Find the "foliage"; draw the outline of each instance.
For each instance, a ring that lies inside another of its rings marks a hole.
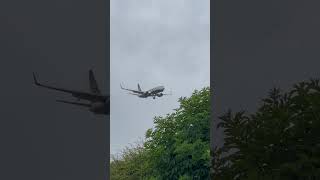
[[[210,159],[209,147],[210,139],[210,89],[207,87],[199,91],[195,90],[190,98],[183,97],[179,99],[180,107],[170,114],[168,114],[164,117],[154,117],[154,128],[147,130],[146,135],[145,143],[138,148],[126,149],[125,153],[119,158],[111,162],[111,180],[131,179],[166,180],[185,180],[198,179],[204,180],[209,179]]]
[[[114,156],[112,157],[110,167],[111,175],[111,179],[114,180],[140,180],[145,178],[147,174],[149,167],[148,169],[147,158],[147,154],[144,148],[142,143],[137,143],[137,144],[131,147],[126,147],[123,151],[120,157]]]
[[[210,158],[210,149],[209,145],[210,141],[210,88],[205,88],[200,91],[195,91],[190,98],[179,98],[180,106],[175,112],[164,117],[156,117],[154,121],[155,125],[155,129],[149,129],[146,134],[147,140],[145,144],[146,149],[150,152],[155,175],[161,179],[197,179],[205,180],[209,178]]]
[[[231,109],[220,118],[222,121],[217,128],[223,128],[225,133],[225,143],[223,147],[214,149],[212,153],[213,157],[213,179],[262,179],[286,180],[305,179],[320,179],[320,88],[318,80],[311,80],[307,82],[302,82],[295,85],[292,90],[287,93],[283,93],[278,89],[271,90],[268,97],[262,100],[262,104],[255,114],[248,115],[244,112],[231,113]]]

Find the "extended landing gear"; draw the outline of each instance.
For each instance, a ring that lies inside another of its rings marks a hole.
[[[152,98],[155,99],[155,96]]]

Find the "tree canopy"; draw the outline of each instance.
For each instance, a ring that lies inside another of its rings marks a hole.
[[[182,97],[179,99],[180,107],[174,110],[174,112],[163,117],[154,117],[154,128],[147,130],[144,142],[140,146],[126,149],[120,158],[114,158],[111,164],[111,180],[130,179],[165,180],[184,180],[195,179],[204,180],[209,179],[210,161],[210,88],[206,87],[199,91],[196,89],[190,97]]]
[[[243,111],[234,113],[230,110],[219,118],[223,121],[218,125],[218,128],[223,128],[225,135],[225,143],[223,147],[216,148],[212,151],[213,179],[262,179],[284,180],[307,179],[320,179],[320,88],[318,79],[295,84],[289,92],[285,93],[276,88],[271,90],[267,98],[263,99],[261,107],[254,113],[249,115]]]

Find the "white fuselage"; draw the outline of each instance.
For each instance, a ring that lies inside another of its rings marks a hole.
[[[156,87],[151,89],[147,91],[142,94],[139,95],[139,97],[144,98],[151,96],[159,96],[158,92],[159,93],[163,92],[165,88],[163,87],[165,86],[158,86]]]

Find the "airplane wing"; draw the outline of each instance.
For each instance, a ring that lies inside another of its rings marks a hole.
[[[55,100],[58,102],[62,102],[63,103],[76,105],[80,106],[91,107],[91,105],[89,104],[76,102],[72,102],[61,100]]]
[[[121,85],[120,83],[120,85],[121,89],[125,90],[130,91],[137,94],[142,94],[145,92],[141,91],[134,90],[123,88]]]
[[[141,94],[133,93],[129,92],[128,94],[135,95],[139,95]]]
[[[83,99],[91,101],[94,100],[98,100],[103,101],[107,100],[108,97],[103,95],[90,93],[84,92],[73,90],[66,89],[62,88],[59,88],[43,84],[39,83],[36,77],[35,73],[33,73],[33,77],[35,85],[49,89],[50,89],[54,90],[68,93],[73,94],[71,95],[77,98],[82,99]]]

